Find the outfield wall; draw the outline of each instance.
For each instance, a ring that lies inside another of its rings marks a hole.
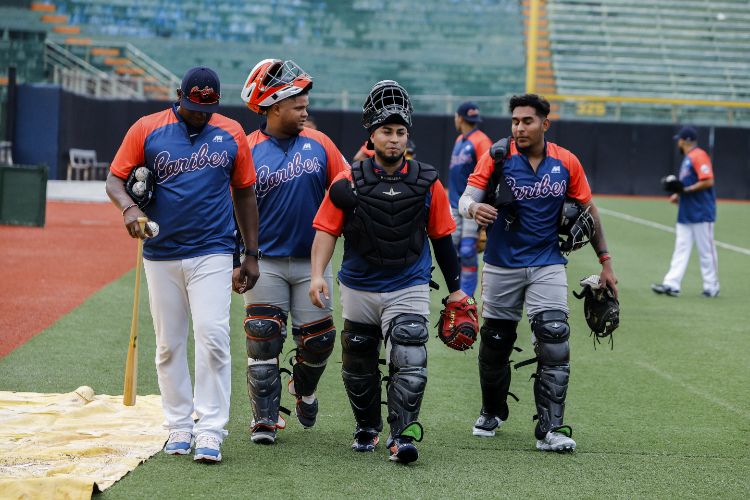
[[[161,101],[98,100],[71,94],[51,85],[19,85],[17,120],[14,138],[14,162],[22,164],[48,164],[50,179],[65,179],[69,148],[96,149],[99,161],[111,161],[126,131],[141,116],[164,109],[166,103]],[[595,194],[661,195],[659,179],[666,174],[676,172],[681,156],[672,138],[678,125],[591,122],[579,121],[554,121],[546,137],[574,152],[582,162]],[[750,199],[750,128],[698,127],[700,143],[713,157],[717,180],[717,195],[723,198]],[[416,114],[412,136],[416,144],[418,158],[439,168],[442,178],[446,179],[451,150],[456,137],[452,116]],[[366,138],[359,113],[314,109],[314,92],[311,97],[313,115],[322,131],[329,135],[347,158],[351,158]],[[260,118],[245,108],[228,106],[222,109],[222,113],[239,121],[248,132],[259,126]],[[487,117],[482,128],[493,140],[510,133],[510,119]]]

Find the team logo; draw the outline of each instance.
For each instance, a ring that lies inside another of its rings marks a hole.
[[[311,144],[309,143],[305,143],[302,149],[306,151],[307,150],[311,150],[312,148]]]
[[[560,166],[555,166],[551,168],[551,173],[560,173]]]
[[[710,173],[710,169],[709,165],[705,164],[702,164],[700,168],[701,173],[705,174],[709,174]]]
[[[565,194],[568,183],[564,180],[552,182],[549,174],[545,174],[541,180],[530,185],[522,186],[517,186],[515,177],[507,177],[506,180],[514,194],[515,200],[534,199],[552,197],[560,197]]]
[[[213,142],[218,143],[219,143],[223,142],[223,138],[221,135],[217,135],[213,137]]]
[[[322,167],[320,160],[317,157],[309,158],[302,160],[301,153],[297,152],[292,159],[286,166],[277,170],[272,172],[266,164],[257,169],[256,193],[259,198],[264,196],[273,189],[281,185],[305,174],[309,174],[319,172]]]
[[[207,167],[215,168],[226,167],[231,163],[227,151],[215,152],[209,153],[209,147],[207,143],[204,143],[197,152],[193,152],[189,157],[183,158],[171,159],[170,151],[162,151],[155,156],[154,161],[154,170],[157,178],[157,182],[161,183],[172,177],[185,172],[190,172],[203,169]]]
[[[396,196],[402,193],[400,192],[396,192],[392,189],[394,188],[392,186],[388,192],[383,192],[383,194],[390,196]]]

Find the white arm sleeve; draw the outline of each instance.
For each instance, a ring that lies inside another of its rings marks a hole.
[[[467,186],[459,201],[459,213],[464,217],[472,219],[474,214],[470,214],[469,210],[474,203],[482,202],[485,196],[485,191],[473,186],[467,185]]]

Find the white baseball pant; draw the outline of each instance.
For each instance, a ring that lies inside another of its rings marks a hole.
[[[215,254],[181,260],[165,261],[143,260],[148,285],[150,308],[153,319],[157,345],[155,359],[165,421],[164,426],[171,431],[186,431],[194,434],[209,433],[221,441],[229,433],[224,429],[229,417],[231,385],[231,367],[229,326],[231,295],[232,255]],[[189,325],[192,318],[195,346],[195,386],[193,391],[187,357]],[[194,423],[192,415],[194,410],[199,420]]]
[[[669,270],[663,280],[663,284],[679,291],[688,263],[694,242],[698,250],[700,266],[703,282],[703,290],[714,294],[719,290],[718,267],[718,261],[714,238],[714,222],[703,222],[688,224],[676,223],[676,231],[675,246]]]

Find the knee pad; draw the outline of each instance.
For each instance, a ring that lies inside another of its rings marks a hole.
[[[535,349],[538,361],[540,365],[549,366],[554,366],[567,365],[569,361],[569,340],[570,330],[565,312],[558,310],[550,310],[541,312],[534,316],[531,326],[535,337],[536,337]]]
[[[379,366],[379,351],[381,335],[380,325],[371,325],[345,320],[341,335],[342,349],[342,376],[346,390],[358,427],[382,430],[382,420],[380,407],[381,401],[381,384]]]
[[[510,358],[517,335],[517,321],[487,318],[479,332],[481,336],[478,360],[481,391],[484,411],[497,416],[503,420],[507,420],[509,412],[507,401],[511,379]]]
[[[293,336],[298,349],[296,359],[298,363],[302,363],[312,366],[324,366],[333,349],[335,342],[336,331],[331,316],[318,320],[293,329]]]
[[[476,246],[477,240],[476,238],[461,238],[459,246],[459,256],[462,266],[467,267],[475,267],[478,265],[477,248]]]
[[[267,360],[277,358],[281,352],[286,335],[286,326],[287,316],[280,308],[265,304],[253,304],[246,307],[247,316],[244,321],[244,327],[246,334],[247,357],[260,360]]]
[[[391,436],[398,436],[408,426],[417,420],[427,380],[427,353],[425,345],[429,336],[426,317],[420,315],[410,314],[402,314],[395,317],[390,323],[388,337],[392,343],[391,350],[389,371],[390,377],[388,388],[388,421],[391,426]]]

